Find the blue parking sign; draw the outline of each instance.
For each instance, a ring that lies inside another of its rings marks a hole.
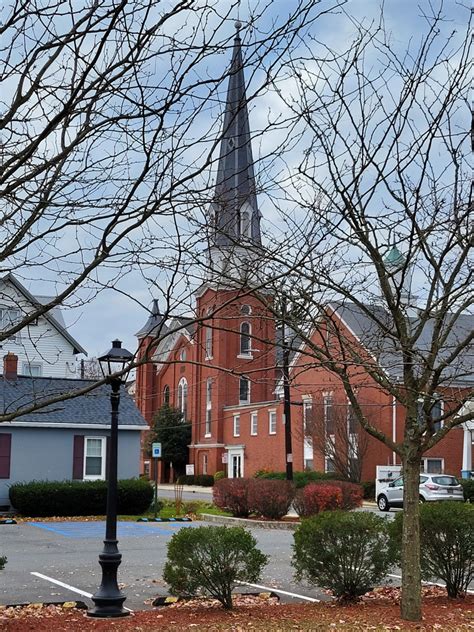
[[[152,443],[152,457],[155,458],[161,458],[162,454],[161,455],[162,445],[161,443]]]

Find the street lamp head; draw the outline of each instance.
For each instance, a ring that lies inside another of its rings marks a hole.
[[[122,342],[117,339],[112,341],[112,348],[101,356],[98,359],[102,372],[105,378],[108,378],[115,374],[123,371],[133,358],[133,354],[126,349],[122,348]],[[124,382],[127,375],[122,375],[119,379]]]

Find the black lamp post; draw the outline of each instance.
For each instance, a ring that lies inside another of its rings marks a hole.
[[[99,562],[102,568],[102,579],[100,587],[92,597],[95,606],[87,611],[88,616],[107,618],[128,616],[129,612],[122,607],[126,597],[119,589],[117,581],[117,571],[122,557],[118,549],[116,533],[117,527],[117,464],[118,442],[118,413],[120,397],[120,387],[124,379],[123,375],[119,376],[115,375],[124,370],[133,357],[133,353],[121,348],[121,341],[113,340],[111,349],[105,354],[98,358],[102,372],[107,379],[111,386],[111,431],[107,462],[107,495],[106,518],[106,531],[103,550],[99,557]]]

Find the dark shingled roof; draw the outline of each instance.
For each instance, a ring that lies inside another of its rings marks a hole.
[[[83,424],[87,425],[100,424],[110,424],[111,416],[110,394],[111,390],[109,385],[103,385],[82,396],[56,403],[37,411],[16,418],[12,421],[36,423],[39,427],[43,424]],[[21,376],[14,380],[0,379],[0,403],[3,413],[8,413],[30,405],[34,403],[40,403],[54,396],[73,392],[94,383],[94,380],[86,380]],[[136,426],[137,430],[147,428],[147,424],[136,406],[134,400],[122,386],[120,396],[119,425]]]
[[[242,206],[247,205],[252,209],[251,217],[250,234],[246,237],[255,244],[261,245],[260,220],[256,196],[256,189],[247,103],[241,44],[238,31],[234,41],[233,55],[229,72],[229,79],[215,191],[212,207],[214,219],[214,229],[213,242],[215,246],[233,246],[240,236],[240,217]]]
[[[160,311],[159,306],[158,300],[154,299],[152,305],[150,315],[147,321],[143,327],[135,334],[139,338],[143,338],[147,336],[151,336],[155,335],[158,331],[162,334],[165,334],[168,328],[163,322],[164,318]]]
[[[360,341],[377,359],[380,365],[392,376],[397,378],[402,376],[403,367],[401,350],[395,335],[391,336],[384,333],[381,327],[359,306],[353,303],[332,303],[331,305]],[[454,319],[453,325],[443,346],[440,350],[436,361],[436,365],[449,356],[454,349],[468,339],[474,328],[474,315],[468,314],[447,314],[444,329],[447,329],[447,323]],[[474,344],[472,343],[462,350],[457,357],[443,372],[443,377],[446,382],[452,381],[457,384],[474,384]],[[420,366],[432,343],[433,335],[434,319],[427,319],[424,325],[416,345],[419,355]],[[374,304],[365,306],[373,315],[377,319],[389,330],[393,330],[393,323],[386,309],[381,305]],[[413,332],[419,325],[419,320],[415,312],[409,318]]]

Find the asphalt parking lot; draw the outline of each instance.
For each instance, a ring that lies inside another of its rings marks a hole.
[[[0,604],[59,601],[80,599],[90,604],[87,594],[94,593],[100,583],[101,574],[98,559],[105,531],[105,522],[35,522],[0,526],[0,555],[8,556],[8,562],[0,577]],[[125,605],[132,609],[144,609],[155,596],[167,594],[167,588],[161,577],[166,554],[166,545],[173,533],[182,528],[191,528],[207,523],[152,523],[118,522],[119,547],[123,557],[119,572],[119,582],[127,597]],[[306,597],[320,599],[327,599],[322,591],[297,583],[293,580],[290,562],[293,536],[291,531],[254,529],[253,532],[261,549],[270,556],[270,561],[262,576],[260,585]],[[294,597],[280,593],[281,600],[292,601]],[[245,588],[250,591],[257,590],[251,587]],[[62,582],[63,586],[53,582]]]

